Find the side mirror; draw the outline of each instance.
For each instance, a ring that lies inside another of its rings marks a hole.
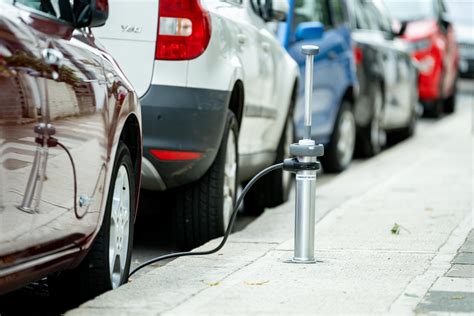
[[[296,29],[295,36],[297,41],[304,40],[314,40],[321,39],[323,35],[324,31],[324,25],[320,22],[303,22],[299,24],[298,25]]]
[[[109,6],[108,5],[108,0],[75,0],[74,2],[73,9],[75,21],[75,28],[90,27],[98,27],[104,25],[108,17]]]
[[[289,5],[287,0],[273,0],[272,9],[272,20],[279,21],[286,21],[288,13],[289,13]]]

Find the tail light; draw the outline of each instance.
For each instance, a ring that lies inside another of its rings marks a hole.
[[[201,158],[202,154],[198,152],[182,151],[167,150],[151,149],[150,151],[153,156],[160,160],[165,161],[186,161],[193,160]]]
[[[363,56],[363,54],[361,48],[357,47],[355,47],[354,46],[353,51],[354,56],[355,64],[358,65],[362,62]]]
[[[208,12],[203,9],[199,0],[160,0],[159,9],[159,23],[155,58],[161,60],[187,60],[195,58],[201,55],[205,50],[209,44],[211,33],[211,22]]]

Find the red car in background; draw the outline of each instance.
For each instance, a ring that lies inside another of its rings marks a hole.
[[[386,0],[387,5],[393,17],[400,21],[399,30],[400,37],[406,40],[411,48],[414,59],[418,60],[419,72],[419,98],[424,107],[425,116],[438,117],[444,112],[449,113],[454,112],[455,106],[456,86],[458,75],[458,69],[459,55],[453,27],[447,15],[446,5],[443,0],[416,0],[410,1]]]

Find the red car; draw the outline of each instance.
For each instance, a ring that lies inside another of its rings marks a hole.
[[[438,117],[444,112],[449,113],[453,112],[455,108],[456,86],[458,75],[459,54],[453,27],[447,15],[447,10],[443,0],[414,0],[409,2],[397,0],[387,0],[386,3],[392,14],[400,23],[400,36],[407,41],[412,50],[413,57],[418,61],[419,71],[419,97],[424,107],[424,112],[427,116]]]
[[[55,0],[23,1],[0,1],[0,295],[47,276],[52,289],[64,299],[82,301],[119,286],[128,280],[132,245],[133,227],[138,200],[142,152],[141,114],[136,93],[113,59],[95,40],[90,28],[104,24],[108,14],[107,0],[79,0],[69,1]]]

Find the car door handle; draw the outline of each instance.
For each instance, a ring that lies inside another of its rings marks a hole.
[[[247,37],[243,34],[238,34],[237,37],[237,39],[239,43],[240,44],[242,45],[246,43]]]
[[[338,55],[337,54],[337,53],[333,51],[329,51],[328,53],[328,57],[331,61],[332,60],[336,59]]]
[[[269,52],[270,50],[270,44],[268,42],[264,42],[263,44],[262,42],[262,48],[264,52]]]

